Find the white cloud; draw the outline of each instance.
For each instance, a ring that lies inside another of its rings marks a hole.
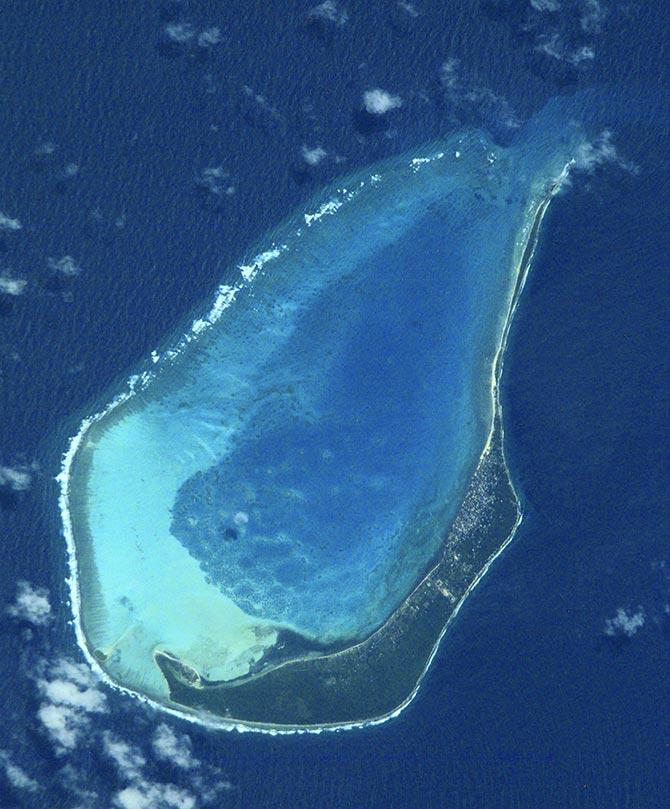
[[[73,750],[90,725],[89,714],[101,714],[107,711],[107,701],[105,696],[97,687],[97,681],[91,670],[84,664],[76,664],[64,658],[49,666],[43,663],[41,672],[37,679],[37,687],[43,699],[42,703],[38,711],[38,718],[50,737],[58,753],[62,753]]]
[[[220,44],[223,40],[222,32],[218,26],[212,26],[203,29],[198,33],[193,25],[188,22],[173,22],[167,24],[164,28],[164,32],[166,39],[178,46],[188,46],[196,42],[199,47],[206,49]]]
[[[196,809],[196,799],[192,793],[171,784],[153,782],[145,777],[144,768],[148,762],[140,749],[106,730],[102,735],[104,753],[113,760],[121,778],[127,785],[114,795],[114,805],[122,809]],[[190,741],[186,736],[179,737],[165,724],[158,726],[153,739],[154,750],[159,758],[164,758],[179,767],[188,769],[199,765],[191,755]]]
[[[157,758],[165,760],[182,769],[192,769],[200,766],[200,762],[193,756],[191,741],[187,735],[177,735],[167,724],[160,724],[156,729],[152,742],[154,752]]]
[[[322,3],[312,8],[308,13],[309,18],[315,20],[320,20],[341,27],[348,21],[348,15],[345,9],[341,9],[335,0],[325,0]]]
[[[255,105],[257,112],[268,118],[276,122],[282,121],[282,117],[277,108],[270,103],[266,97],[259,93],[256,93],[250,86],[243,85],[242,90],[243,94],[249,99],[251,104]]]
[[[234,786],[224,775],[218,767],[201,763],[193,754],[191,740],[187,735],[174,733],[174,729],[163,723],[156,728],[152,740],[153,751],[156,758],[165,761],[178,768],[190,771],[189,782],[191,787],[206,804],[213,803],[221,793],[233,790]]]
[[[214,768],[210,768],[210,777],[208,781],[200,775],[192,776],[191,781],[192,786],[198,793],[205,803],[211,803],[220,793],[231,791],[236,787],[228,780],[221,777],[221,773]]]
[[[224,167],[219,165],[204,168],[199,174],[196,179],[196,185],[203,190],[215,196],[230,196],[235,193],[235,187],[230,174]]]
[[[308,165],[313,166],[318,165],[321,161],[327,157],[327,152],[320,146],[310,148],[305,145],[303,145],[301,150],[303,158]]]
[[[595,51],[593,47],[589,45],[584,45],[571,52],[568,56],[570,62],[575,65],[586,60],[593,60],[595,57]]]
[[[560,3],[556,0],[530,0],[531,6],[536,10],[540,12],[546,12],[544,11],[552,12],[557,11],[560,7]]]
[[[603,23],[606,16],[606,12],[603,8],[598,0],[582,0],[580,23],[582,30],[588,33],[594,34],[600,32]]]
[[[66,705],[83,711],[87,713],[98,713],[106,711],[106,696],[95,688],[86,687],[82,689],[75,682],[59,679],[47,681],[38,681],[38,687],[44,696],[52,703],[58,705]]]
[[[623,634],[630,638],[645,624],[645,615],[642,607],[638,607],[637,611],[628,612],[625,608],[619,607],[614,618],[608,618],[605,622],[605,633],[609,636],[614,636],[618,634]]]
[[[9,217],[9,216],[1,212],[0,213],[0,230],[11,231],[17,231],[22,228],[22,224],[18,219]]]
[[[398,108],[402,106],[402,100],[399,96],[393,95],[386,91],[380,88],[376,88],[363,93],[363,102],[365,110],[370,114],[375,115],[381,115]]]
[[[74,749],[82,732],[88,724],[85,716],[69,707],[43,703],[38,710],[37,716],[53,742],[58,753],[63,753]]]
[[[31,792],[35,792],[40,789],[40,785],[36,780],[32,778],[20,767],[12,762],[10,755],[5,751],[0,750],[0,765],[4,770],[7,779],[13,788],[20,790]]]
[[[0,293],[16,296],[21,295],[27,286],[27,281],[22,278],[17,278],[8,272],[4,272],[0,277]]]
[[[592,61],[595,57],[595,51],[592,45],[585,45],[570,51],[561,40],[558,33],[554,32],[553,34],[539,37],[536,45],[535,50],[544,54],[558,61],[563,61],[575,66],[585,61]]]
[[[15,603],[6,610],[13,617],[28,621],[37,626],[44,626],[52,619],[51,606],[49,600],[49,592],[45,588],[33,587],[29,582],[21,580],[17,584],[17,595]]]
[[[195,35],[194,27],[190,23],[184,22],[178,23],[170,23],[166,25],[164,30],[167,38],[173,42],[180,44],[185,44],[192,40]]]
[[[34,151],[34,154],[39,157],[45,157],[49,156],[55,152],[57,146],[54,142],[50,141],[44,141],[37,146]]]
[[[79,266],[78,266],[72,256],[67,255],[57,260],[51,257],[47,258],[47,264],[50,269],[61,273],[67,276],[74,276],[79,274],[83,269]]]
[[[198,37],[198,46],[205,48],[212,47],[222,42],[223,38],[220,29],[213,25],[212,27],[202,30]]]
[[[114,805],[120,809],[193,809],[197,806],[195,797],[189,792],[171,784],[157,784],[144,781],[130,785],[115,794]]]
[[[77,798],[79,802],[71,809],[95,809],[100,806],[99,796],[94,790],[90,789],[90,778],[85,771],[83,773],[76,770],[72,764],[68,763],[61,769],[59,774],[61,782],[70,795]]]
[[[619,154],[612,140],[612,131],[604,130],[595,140],[582,142],[575,153],[575,167],[587,172],[592,172],[599,166],[605,163],[614,163],[620,167],[635,174],[640,170],[632,163],[623,159]]]
[[[132,781],[142,777],[142,770],[146,763],[146,759],[138,748],[127,743],[114,735],[108,731],[103,732],[103,747],[104,751],[115,763],[121,776],[128,781]]]
[[[406,13],[411,17],[415,19],[419,16],[419,12],[414,4],[405,0],[398,0],[397,4],[400,9]]]
[[[51,666],[50,672],[53,676],[65,678],[70,680],[83,687],[95,687],[100,682],[91,669],[85,663],[75,663],[66,658],[61,658]]]
[[[440,80],[443,86],[448,89],[456,89],[462,84],[459,75],[459,60],[454,57],[449,57],[442,65],[440,69]]]
[[[0,466],[0,488],[5,488],[14,491],[24,491],[30,488],[32,477],[29,467],[23,465],[13,467],[5,466]]]

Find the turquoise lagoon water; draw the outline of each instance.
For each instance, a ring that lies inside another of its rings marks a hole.
[[[152,371],[136,381],[134,393],[97,420],[81,438],[90,462],[86,478],[86,516],[73,515],[74,541],[95,563],[79,583],[83,626],[90,645],[107,654],[106,669],[124,684],[152,694],[164,695],[164,684],[151,656],[157,648],[173,652],[213,680],[243,675],[276,641],[278,628],[290,628],[316,641],[335,642],[363,637],[387,618],[435,556],[489,435],[492,415],[492,366],[509,310],[521,252],[534,210],[583,138],[576,126],[559,124],[546,112],[503,149],[476,131],[467,131],[415,153],[398,157],[342,181],[270,234],[219,290],[215,304],[172,349],[153,355]]]

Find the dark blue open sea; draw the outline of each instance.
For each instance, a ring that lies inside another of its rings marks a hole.
[[[0,314],[0,807],[61,807],[305,809],[665,808],[670,806],[670,515],[669,497],[670,111],[667,98],[670,13],[662,0],[411,0],[291,0],[117,2],[18,0],[3,5],[0,26]],[[567,189],[552,202],[506,350],[502,395],[508,462],[526,517],[515,539],[466,603],[448,632],[416,700],[395,720],[364,730],[282,737],[207,730],[154,710],[97,682],[84,664],[73,632],[56,478],[68,439],[87,415],[206,300],[247,248],[321,187],[338,176],[473,125],[505,145],[523,122],[554,98],[569,109],[575,96],[595,100],[574,105],[600,132]],[[400,100],[382,116],[361,113],[362,94],[379,87]]]

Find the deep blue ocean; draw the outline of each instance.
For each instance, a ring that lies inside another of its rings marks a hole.
[[[667,101],[670,12],[661,0],[525,0],[282,2],[276,0],[96,3],[17,0],[0,14],[0,214],[0,405],[0,807],[225,807],[301,809],[657,808],[670,807],[670,514],[669,486],[670,108]],[[417,699],[394,721],[365,730],[287,737],[209,731],[160,713],[89,679],[72,630],[56,477],[69,435],[147,355],[199,309],[249,246],[322,186],[343,174],[471,125],[481,127],[501,143],[553,97],[567,99],[584,89],[597,89],[603,129],[598,160],[552,202],[506,352],[502,396],[508,461],[526,516],[517,536],[464,606],[445,638]],[[363,91],[379,87],[403,102],[380,117],[361,113]]]

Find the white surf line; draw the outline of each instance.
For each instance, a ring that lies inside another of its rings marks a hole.
[[[444,636],[468,596],[482,579],[493,563],[514,538],[523,518],[518,499],[509,474],[508,479],[518,505],[518,516],[510,535],[493,556],[489,559],[463,594],[436,640],[425,667],[414,688],[405,700],[392,711],[379,717],[358,721],[308,726],[274,725],[223,719],[210,714],[195,713],[184,705],[178,709],[120,684],[105,671],[91,652],[82,626],[79,575],[70,508],[70,472],[73,461],[90,427],[146,386],[154,375],[146,371],[139,375],[131,376],[128,381],[129,389],[119,395],[104,409],[82,421],[79,431],[72,437],[62,459],[61,471],[55,478],[60,486],[59,503],[67,552],[69,575],[66,580],[70,593],[70,605],[73,615],[72,622],[77,643],[89,665],[98,678],[113,690],[134,698],[144,704],[175,717],[207,728],[230,731],[263,733],[271,735],[293,735],[350,730],[380,725],[400,715],[414,700],[438,650]],[[516,282],[513,298],[503,331],[503,339],[494,358],[495,369],[506,345],[510,325],[534,255],[534,245],[522,278]],[[211,326],[234,301],[239,288],[221,285],[210,313]],[[501,435],[501,447],[504,461],[504,436],[501,407],[497,395],[499,376],[494,370],[492,388],[497,409],[493,414],[491,429],[478,465],[490,450],[495,427],[495,417],[500,415]],[[560,190],[576,161],[571,159],[553,183],[548,196],[536,207],[535,214],[544,203],[543,217],[550,201]],[[182,349],[193,337],[193,330],[179,341],[177,349]],[[528,241],[522,243],[519,260],[523,258]],[[534,219],[526,233],[528,239],[533,231]],[[171,350],[165,353],[170,359],[177,355]],[[435,571],[434,567],[422,580],[418,586]]]

